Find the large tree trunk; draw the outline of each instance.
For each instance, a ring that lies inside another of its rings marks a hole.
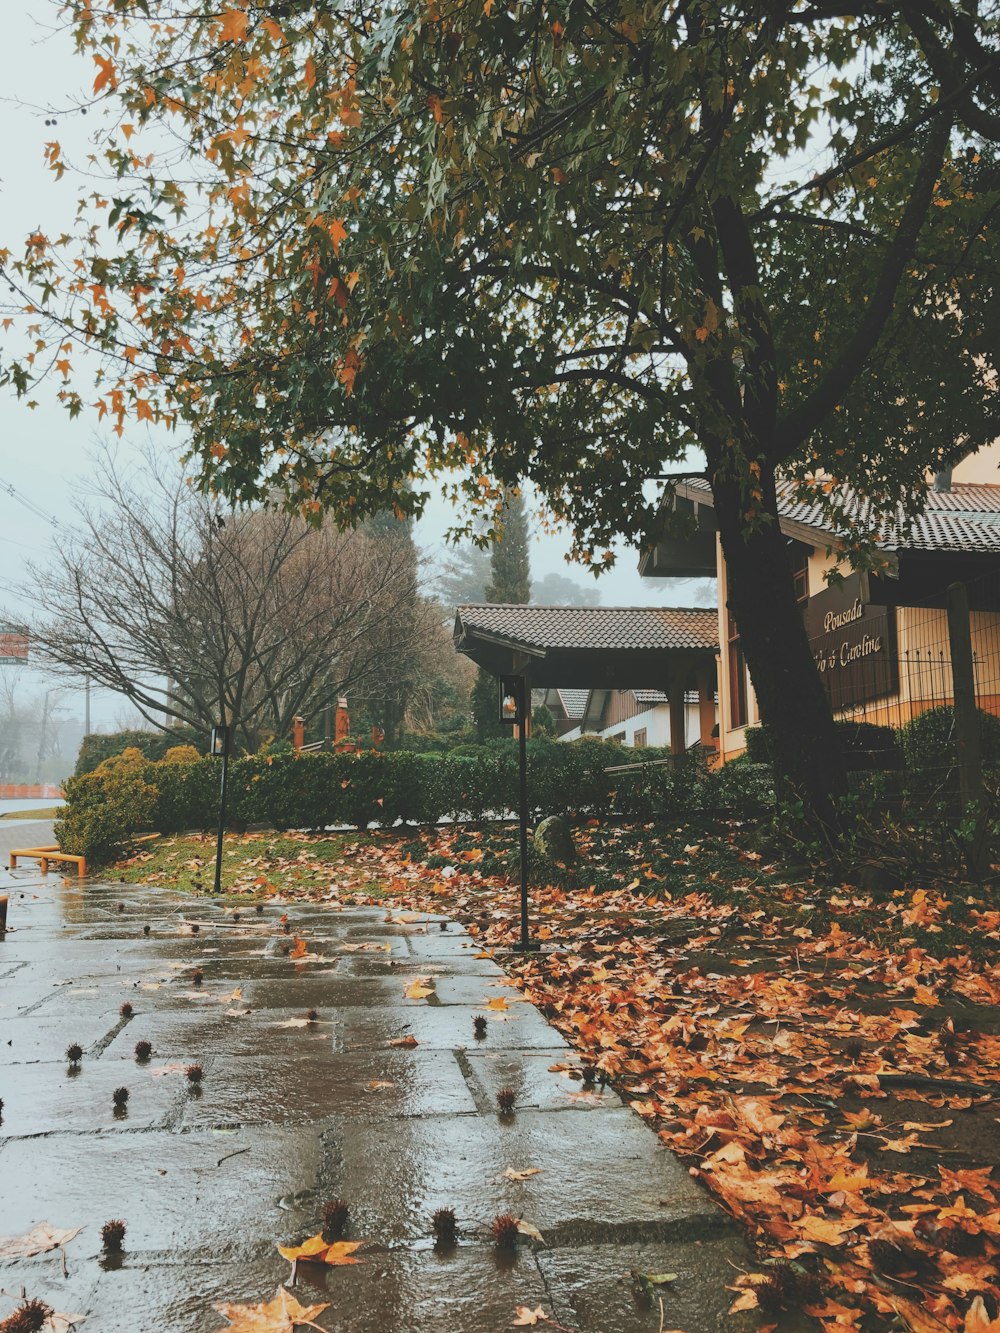
[[[846,790],[846,773],[829,703],[821,684],[795,595],[786,540],[779,530],[773,478],[762,476],[763,508],[773,519],[756,525],[752,532],[745,532],[746,499],[738,483],[717,476],[712,480],[716,514],[727,569],[728,605],[737,623],[749,673],[773,748],[780,798],[802,800],[807,818],[829,837],[839,826],[835,799]]]

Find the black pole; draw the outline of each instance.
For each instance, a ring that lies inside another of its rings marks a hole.
[[[214,894],[221,894],[221,866],[225,820],[226,816],[228,767],[229,751],[229,729],[226,729],[223,747],[219,818],[214,884]]]
[[[526,736],[528,721],[529,694],[526,677],[518,676],[519,758],[519,814],[520,866],[520,939],[513,947],[516,952],[536,952],[540,947],[539,942],[529,939],[528,858],[528,794]]]

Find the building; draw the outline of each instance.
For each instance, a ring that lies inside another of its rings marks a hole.
[[[832,587],[825,577],[838,563],[828,551],[837,539],[820,507],[799,501],[789,487],[779,488],[779,518],[814,655],[836,715],[897,727],[928,708],[953,701],[945,596],[948,585],[960,581],[968,586],[978,706],[1000,715],[1000,441],[936,478],[924,511],[908,534],[890,525],[879,543],[889,562],[887,573],[866,576],[844,569],[844,582]],[[759,722],[759,713],[743,655],[738,627],[728,611],[726,566],[715,528],[712,491],[707,481],[696,477],[677,483],[675,505],[693,516],[697,527],[691,538],[665,540],[643,555],[639,572],[647,577],[715,576],[717,589],[720,758],[724,762],[743,752],[747,727]]]
[[[530,688],[546,689],[561,734],[607,734],[635,746],[637,732],[646,731],[645,744],[669,743],[672,753],[681,756],[690,744],[699,743],[707,750],[715,749],[717,612],[705,608],[575,607],[487,604],[457,607],[454,646],[495,677],[524,676]],[[655,713],[655,737],[649,733]]]
[[[596,689],[592,690],[547,690],[543,701],[556,720],[559,739],[570,741],[589,735],[614,741],[630,748],[669,747],[671,742],[669,698],[662,689]],[[688,689],[684,699],[684,749],[701,742],[698,691]]]

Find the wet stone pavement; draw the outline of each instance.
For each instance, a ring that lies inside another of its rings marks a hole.
[[[664,1328],[696,1333],[744,1327],[724,1314],[733,1298],[726,1286],[750,1258],[724,1217],[640,1120],[610,1091],[593,1090],[551,1066],[577,1063],[561,1039],[457,924],[438,918],[304,904],[230,911],[209,902],[121,884],[80,883],[27,868],[0,876],[0,892],[10,893],[10,930],[0,943],[0,1237],[20,1236],[42,1222],[82,1231],[61,1251],[0,1263],[0,1318],[23,1290],[62,1311],[82,1314],[93,1333],[198,1333],[226,1326],[213,1303],[269,1300],[291,1272],[275,1243],[294,1244],[320,1230],[323,1203],[338,1197],[350,1204],[349,1238],[366,1242],[354,1266],[297,1265],[295,1295],[304,1305],[330,1302],[317,1323],[331,1333],[479,1333],[511,1327],[517,1306],[537,1307],[575,1333],[657,1333],[661,1310],[637,1298],[628,1270],[678,1275],[663,1291]],[[493,1217],[507,1211],[536,1227],[546,1243],[523,1236],[514,1256],[496,1251],[489,1232]],[[452,1250],[435,1249],[430,1216],[442,1206],[455,1209],[460,1239]],[[113,1217],[126,1221],[125,1253],[114,1263],[101,1253],[100,1227]],[[504,1087],[517,1094],[514,1114],[499,1116],[495,1094]],[[200,1089],[189,1084],[183,1068],[197,1062],[205,1072]],[[127,1115],[115,1116],[113,1091],[128,1087]],[[84,1047],[77,1073],[63,1054],[71,1041]],[[411,1000],[404,992],[421,978],[432,994]],[[308,942],[298,960],[283,952],[296,936]],[[139,1039],[153,1044],[148,1064],[134,1058]],[[474,1037],[475,1017],[488,1018],[485,1038]]]

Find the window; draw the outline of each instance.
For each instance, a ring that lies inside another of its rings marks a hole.
[[[809,599],[809,587],[808,570],[811,548],[805,546],[793,545],[790,551],[793,581],[797,601],[801,606]]]
[[[614,734],[610,737],[611,741],[618,744],[625,744],[626,735],[625,731],[621,731]]]
[[[635,730],[633,738],[633,746],[637,748],[645,747],[647,744],[647,729],[643,728]]]
[[[731,611],[727,611],[728,626],[727,637],[730,711],[730,724],[733,729],[745,726],[748,720],[747,707],[747,688],[745,662],[738,627]]]

